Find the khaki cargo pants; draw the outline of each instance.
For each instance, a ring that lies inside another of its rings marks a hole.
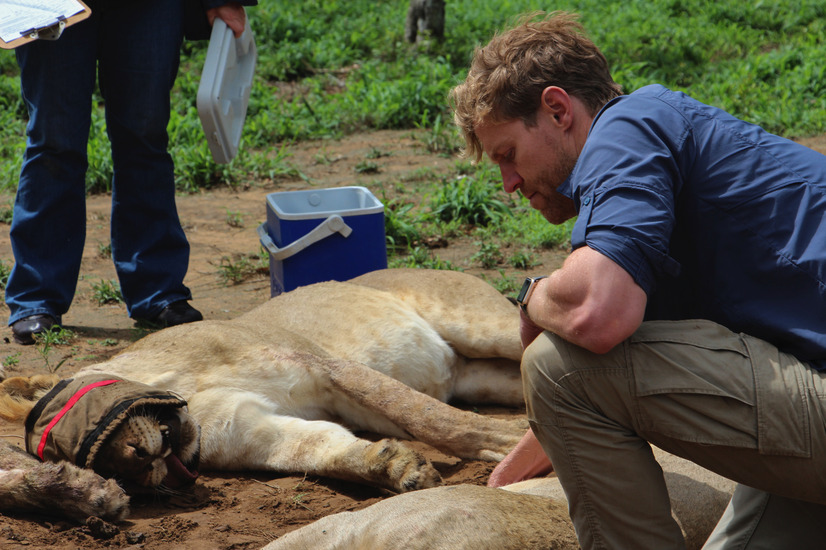
[[[648,441],[741,484],[706,548],[826,549],[826,376],[759,339],[736,334],[710,321],[648,321],[628,340],[605,355],[593,354],[545,331],[525,350],[522,365],[528,416],[532,428],[553,463],[568,498],[571,514],[582,548],[675,550],[685,546],[678,526],[671,517],[669,499],[661,471],[650,450]]]

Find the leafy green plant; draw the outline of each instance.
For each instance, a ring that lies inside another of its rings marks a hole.
[[[99,306],[109,303],[123,303],[123,298],[122,293],[119,285],[115,281],[101,279],[96,283],[92,283],[93,296]]]
[[[425,247],[419,246],[408,248],[408,254],[405,256],[397,256],[388,261],[388,266],[396,268],[401,267],[432,269],[451,270],[462,271],[462,269],[453,265],[449,261],[441,259],[430,250]]]
[[[385,235],[388,247],[392,250],[408,247],[422,238],[417,221],[410,213],[415,205],[409,202],[402,202],[398,200],[385,201],[385,208],[384,212],[385,220]]]
[[[379,173],[380,169],[378,164],[372,161],[368,160],[358,162],[354,168],[357,173],[362,174],[372,174]]]
[[[243,216],[242,212],[236,211],[232,211],[226,208],[226,222],[229,227],[238,228],[244,227]]]
[[[98,243],[97,250],[98,257],[105,258],[111,258],[112,252],[111,243]]]
[[[59,325],[54,325],[50,330],[40,333],[34,334],[35,348],[43,360],[47,368],[51,373],[55,373],[65,362],[69,357],[65,357],[56,364],[51,363],[51,354],[55,346],[68,345],[75,336],[74,332]]]
[[[13,217],[13,206],[10,205],[6,207],[0,208],[0,223],[8,224],[10,225],[12,221]]]
[[[508,259],[508,263],[513,267],[519,269],[524,270],[540,264],[539,260],[537,259],[536,255],[526,250],[520,250],[515,253]]]
[[[238,284],[246,280],[251,277],[269,273],[269,267],[268,258],[263,249],[257,254],[247,254],[232,258],[226,256],[222,257],[218,266],[218,274],[222,285],[227,286],[231,284]]]
[[[17,352],[7,356],[3,358],[2,363],[2,367],[10,367],[17,366],[20,360],[21,352]]]
[[[570,242],[571,232],[576,220],[572,219],[558,225],[551,224],[537,211],[530,208],[526,199],[520,197],[517,201],[517,206],[512,209],[513,215],[505,219],[495,228],[499,237],[513,244],[530,248],[540,248],[549,249],[568,246]]]
[[[12,265],[1,259],[0,260],[0,289],[5,290],[12,270]]]
[[[428,119],[427,113],[424,113],[422,122],[416,124],[417,128],[424,130],[416,136],[424,145],[428,152],[449,155],[457,153],[461,147],[458,131],[454,125],[450,123],[445,123],[441,113],[437,115],[430,125]]]
[[[390,153],[385,152],[380,150],[380,149],[375,147],[371,147],[370,151],[367,153],[366,158],[369,159],[378,159],[383,157],[390,156]]]
[[[516,276],[508,276],[503,269],[498,269],[499,278],[491,277],[483,273],[481,277],[501,293],[507,296],[514,295],[521,286],[523,278]]]
[[[508,207],[498,196],[498,190],[487,182],[467,176],[461,176],[454,180],[444,182],[431,201],[431,210],[434,217],[441,221],[457,221],[468,224],[484,226],[500,221],[504,217],[510,216],[510,211]]]
[[[504,259],[502,252],[498,244],[490,242],[476,242],[480,247],[478,251],[471,256],[471,261],[479,263],[483,268],[490,269],[502,263]]]

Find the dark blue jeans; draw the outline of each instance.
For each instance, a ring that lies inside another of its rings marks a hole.
[[[179,220],[175,203],[173,161],[167,150],[171,90],[178,71],[182,33],[183,3],[179,0],[91,0],[91,18],[67,28],[59,41],[35,41],[15,50],[21,73],[22,94],[29,112],[26,148],[14,210],[11,239],[15,262],[5,293],[10,312],[9,324],[29,315],[43,313],[58,317],[68,311],[78,282],[86,230],[85,179],[92,96],[97,77],[105,105],[105,118],[112,149],[113,168],[111,226],[112,256],[130,317],[151,318],[172,302],[192,298],[183,281],[189,262],[189,246]]]

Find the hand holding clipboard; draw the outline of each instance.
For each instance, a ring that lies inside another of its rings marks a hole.
[[[80,0],[5,0],[0,5],[0,48],[8,49],[17,47],[37,39],[56,40],[66,27],[88,18],[92,10]]]

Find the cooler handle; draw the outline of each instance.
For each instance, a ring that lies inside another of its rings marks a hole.
[[[267,231],[266,222],[261,224],[257,229],[261,244],[268,252],[273,260],[282,260],[296,254],[311,245],[323,239],[336,233],[340,233],[343,237],[348,237],[352,231],[352,228],[346,224],[341,216],[337,215],[331,215],[312,230],[300,238],[283,248],[279,248],[272,240]]]

